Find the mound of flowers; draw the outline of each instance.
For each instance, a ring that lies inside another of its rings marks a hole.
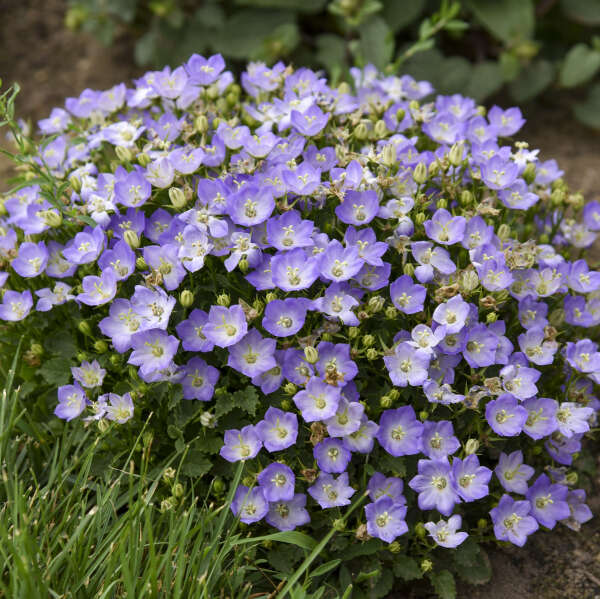
[[[354,86],[331,87],[322,75],[304,68],[250,64],[237,85],[220,56],[193,56],[182,67],[147,73],[129,88],[122,84],[103,92],[86,90],[37,124],[45,138],[23,157],[23,183],[4,199],[0,241],[3,286],[0,315],[11,334],[29,339],[28,364],[45,369],[45,337],[75,330],[70,382],[53,388],[54,414],[80,428],[94,421],[114,428],[116,438],[131,439],[146,425],[160,451],[191,449],[187,471],[221,477],[212,485],[219,491],[236,461],[245,460],[244,480],[231,507],[245,524],[265,523],[280,530],[331,527],[354,498],[368,492],[367,504],[347,523],[342,545],[374,538],[422,557],[436,546],[455,548],[469,537],[523,544],[538,527],[553,528],[559,521],[573,528],[592,517],[571,465],[596,417],[600,379],[600,275],[584,259],[600,232],[600,205],[568,190],[555,161],[540,161],[537,151],[514,139],[524,122],[519,108],[485,110],[466,96],[432,97],[432,86],[409,77],[383,76],[370,67],[353,70]]]

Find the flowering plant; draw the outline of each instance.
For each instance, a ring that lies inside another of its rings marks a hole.
[[[238,86],[220,56],[193,56],[182,67],[147,73],[130,88],[122,84],[103,92],[87,90],[38,123],[45,140],[34,146],[15,128],[22,182],[4,198],[1,228],[3,351],[8,354],[23,335],[30,344],[19,373],[41,420],[49,409],[79,430],[93,422],[115,434],[103,437],[108,456],[146,428],[156,460],[175,451],[182,455],[181,473],[195,478],[212,473],[205,490],[220,496],[236,462],[245,461],[245,476],[231,507],[243,523],[280,529],[344,529],[325,551],[348,561],[363,555],[392,563],[392,569],[378,568],[377,597],[388,591],[394,574],[407,580],[428,574],[441,595],[452,586],[450,568],[469,580],[484,577],[490,566],[474,541],[495,539],[521,545],[539,527],[553,528],[559,521],[575,529],[592,516],[571,466],[597,416],[600,367],[597,333],[600,322],[600,272],[591,270],[584,256],[600,232],[600,204],[568,191],[555,160],[542,162],[526,143],[511,141],[524,122],[519,109],[482,108],[459,95],[424,101],[433,88],[409,77],[380,76],[374,68],[353,69],[354,86],[330,87],[324,77],[308,69],[250,63]],[[361,495],[367,505],[345,522],[339,510]],[[342,566],[341,582],[375,580]]]

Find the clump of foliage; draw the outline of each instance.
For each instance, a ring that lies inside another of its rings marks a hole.
[[[301,2],[286,0],[247,0],[203,2],[201,6],[180,0],[71,0],[66,20],[68,26],[92,32],[109,44],[119,31],[136,39],[135,59],[138,64],[156,66],[179,64],[194,52],[218,52],[241,65],[248,60],[263,60],[269,63],[290,58],[295,64],[316,68],[325,67],[333,78],[347,77],[349,66],[371,64],[395,74],[401,66],[403,72],[430,81],[440,93],[464,93],[481,102],[503,89],[518,103],[527,102],[544,94],[588,86],[587,99],[573,103],[574,115],[588,126],[600,128],[600,86],[597,75],[600,68],[600,6],[596,0],[464,0],[457,2],[430,0],[310,0]]]
[[[221,498],[230,480],[231,510],[253,532],[300,529],[321,538],[295,572],[304,553],[278,545],[268,554],[287,595],[317,558],[325,562],[304,577],[304,588],[317,584],[315,596],[326,596],[325,579],[357,596],[383,597],[397,578],[412,580],[427,576],[441,597],[454,597],[454,573],[477,583],[490,577],[489,563],[478,543],[493,540],[523,545],[532,532],[562,523],[575,529],[591,517],[573,462],[596,419],[600,363],[597,335],[600,318],[600,275],[583,258],[600,231],[600,205],[568,190],[557,164],[514,138],[524,122],[519,108],[483,110],[471,97],[439,95],[427,103],[433,87],[410,77],[382,76],[373,65],[351,71],[355,84],[333,87],[319,72],[251,62],[238,85],[221,56],[193,55],[182,67],[148,72],[129,88],[124,83],[106,91],[86,90],[38,123],[43,140],[29,141],[13,120],[13,92],[2,95],[2,112],[17,145],[20,176],[2,202],[0,319],[4,320],[1,350],[7,364],[22,338],[26,351],[17,371],[30,418],[40,423],[81,436],[97,426],[101,433],[89,472],[101,472],[142,438],[148,448],[148,468],[178,458],[180,478],[203,495]]]

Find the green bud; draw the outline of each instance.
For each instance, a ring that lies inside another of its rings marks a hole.
[[[292,402],[288,399],[284,398],[286,399],[282,399],[280,403],[281,409],[285,411],[289,411],[292,407]]]
[[[399,553],[401,550],[401,546],[400,542],[396,541],[391,542],[387,547],[388,551],[389,551],[394,554]]]
[[[398,310],[393,306],[387,306],[385,310],[385,317],[389,319],[395,319],[398,315]]]
[[[333,521],[333,528],[337,531],[341,531],[345,530],[346,526],[344,519],[340,518]]]
[[[363,346],[363,347],[367,348],[373,345],[375,341],[375,337],[370,334],[366,334],[368,335],[363,336],[361,341]]]
[[[117,353],[112,353],[109,359],[110,362],[113,367],[117,367],[121,366],[122,362],[122,355]]]
[[[437,205],[436,203],[438,209],[447,209],[448,205],[448,202],[446,198],[441,198],[437,201]]]
[[[227,94],[225,98],[227,103],[229,107],[231,107],[235,106],[238,101],[239,97],[235,94],[231,92]]]
[[[245,476],[242,480],[242,484],[246,486],[246,487],[250,487],[254,484],[255,480],[253,476],[247,475],[249,476]]]
[[[425,538],[427,534],[426,528],[422,522],[418,522],[415,526],[415,534],[420,538]]]
[[[151,157],[146,153],[144,152],[140,152],[136,157],[137,161],[139,165],[145,168],[149,165],[151,161]]]
[[[116,146],[115,151],[116,155],[120,162],[131,162],[133,156],[131,151],[129,148],[121,146]]]
[[[393,401],[397,400],[400,396],[400,392],[397,389],[393,388],[386,394],[391,397]]]
[[[563,190],[559,189],[555,189],[551,194],[550,198],[554,206],[559,206],[563,204],[565,199],[565,194]]]
[[[420,109],[420,103],[416,100],[412,100],[409,104],[409,109],[414,112],[415,111],[419,111]]]
[[[385,395],[380,398],[380,406],[385,409],[386,409],[390,408],[393,404],[393,400],[388,396],[390,395]]]
[[[428,171],[428,177],[435,177],[439,171],[440,169],[440,164],[438,160],[436,159],[429,164]]]
[[[389,132],[386,125],[384,121],[380,119],[375,123],[374,130],[375,135],[377,139],[381,139],[388,136]]]
[[[216,299],[216,301],[217,305],[225,307],[229,307],[231,302],[230,297],[227,293],[223,293],[219,295],[218,295]]]
[[[355,326],[353,326],[348,328],[348,335],[349,339],[354,339],[358,336],[359,332],[359,328]]]
[[[385,304],[385,299],[380,296],[374,296],[369,299],[368,304],[367,303],[369,309],[372,313],[376,313],[381,311]]]
[[[194,295],[191,291],[186,289],[181,292],[179,298],[180,304],[184,307],[191,307],[194,301]]]
[[[396,120],[400,123],[403,121],[406,115],[406,111],[404,109],[400,108],[401,109],[398,109],[395,116],[396,116]]]
[[[208,87],[207,92],[209,99],[213,100],[219,97],[220,93],[219,89],[217,85],[217,84],[214,83]]]
[[[451,148],[448,154],[448,159],[451,165],[455,166],[459,166],[462,162],[463,158],[463,153],[464,147],[462,142],[456,142]]]
[[[569,472],[566,476],[566,481],[568,485],[572,486],[577,484],[578,480],[578,473],[575,471],[571,471],[573,472]]]
[[[431,571],[433,567],[433,563],[428,559],[425,559],[421,562],[420,567],[423,573],[425,573]]]
[[[480,104],[477,108],[477,114],[480,116],[485,116],[487,113],[487,109],[485,106],[481,105]]]
[[[105,353],[108,349],[108,344],[103,340],[97,340],[94,344],[94,348],[97,352],[101,354]]]
[[[216,100],[216,106],[218,113],[222,114],[226,114],[229,109],[229,103],[225,97],[221,97]],[[222,119],[215,118],[213,121],[213,127],[217,128],[218,122]]]
[[[79,193],[81,190],[81,180],[74,175],[69,176],[69,183],[71,187],[75,193]]]
[[[207,132],[209,127],[208,118],[204,115],[200,115],[195,118],[194,123],[195,129],[198,133],[203,134]]]
[[[498,228],[497,233],[497,237],[498,235],[499,239],[504,241],[510,238],[511,232],[510,226],[505,223],[502,223]]]
[[[539,238],[540,245],[541,244],[546,244],[550,243],[550,238],[548,234],[544,233],[542,233]]]
[[[406,263],[403,267],[403,273],[406,275],[410,276],[414,276],[415,268],[413,264],[411,263]]]
[[[226,485],[222,479],[220,478],[215,478],[213,481],[213,489],[215,493],[215,494],[219,495],[223,493],[226,489]]]
[[[249,265],[248,260],[245,256],[239,261],[238,266],[239,270],[244,274],[246,274],[247,273],[249,269]]]
[[[423,410],[419,412],[419,419],[422,421],[426,421],[429,415],[429,413],[425,410]]]
[[[427,216],[424,212],[420,212],[415,215],[415,222],[417,225],[421,225],[427,220]]]
[[[341,95],[347,95],[351,93],[352,91],[350,85],[346,82],[344,81],[339,84],[337,89],[340,96]]]
[[[312,364],[316,364],[319,359],[319,354],[317,349],[312,346],[306,346],[304,349],[304,353],[305,359],[308,363]]]
[[[136,268],[139,270],[143,271],[148,270],[148,266],[143,257],[139,256],[136,260]]]
[[[569,198],[569,204],[576,210],[580,210],[583,208],[585,201],[584,203],[584,198],[583,194],[579,193],[573,193]]]
[[[478,440],[476,439],[470,438],[472,439],[468,439],[465,445],[465,451],[466,455],[470,455],[474,454],[478,451],[480,444]]]
[[[283,388],[285,393],[289,395],[294,395],[297,391],[297,387],[294,383],[290,382],[288,382]]]
[[[182,497],[184,493],[184,489],[182,484],[181,483],[177,483],[173,486],[172,493],[175,498],[180,498]]]
[[[333,339],[333,337],[331,333],[326,332],[321,335],[321,339],[324,341],[331,342]]]
[[[479,284],[479,279],[476,271],[471,269],[463,271],[460,275],[458,283],[460,292],[467,295],[477,288]]]
[[[268,303],[278,298],[277,293],[275,292],[268,292],[265,297],[265,302]]]
[[[43,355],[44,351],[42,345],[38,343],[32,343],[30,347],[30,353],[37,357],[41,357]]]
[[[378,351],[374,348],[369,348],[366,353],[366,356],[368,360],[372,361],[377,359],[379,354]]]
[[[99,419],[97,425],[100,432],[103,433],[109,428],[109,422],[108,422],[104,419]]]
[[[463,190],[460,194],[459,199],[462,206],[468,206],[474,201],[474,197],[472,193],[468,190]]]
[[[397,153],[396,148],[394,144],[388,144],[383,147],[382,153],[382,161],[384,165],[390,168],[397,164]]]
[[[491,312],[487,314],[486,319],[487,324],[491,324],[497,321],[498,317],[498,316],[496,312]]]
[[[354,132],[354,137],[358,140],[364,140],[366,139],[368,135],[368,131],[367,126],[364,122],[361,122],[355,127]]]
[[[252,307],[257,313],[259,316],[263,312],[265,305],[260,298],[256,298],[253,302]]]
[[[534,162],[528,163],[523,171],[522,176],[527,184],[531,184],[534,182],[536,175],[536,167]]]
[[[42,211],[38,214],[48,226],[55,228],[60,226],[63,220],[62,214],[53,210],[45,210],[47,211]]]
[[[483,530],[484,530],[488,527],[488,523],[486,519],[482,518],[480,520],[479,518],[477,525],[478,529]]]
[[[414,169],[413,174],[413,179],[416,183],[420,185],[425,183],[427,179],[427,168],[424,162],[419,162]]]
[[[187,202],[185,195],[182,189],[175,187],[171,187],[168,192],[169,198],[174,208],[179,209],[183,208]]]
[[[124,232],[123,238],[128,245],[133,249],[136,249],[140,247],[140,240],[136,232],[130,229]]]
[[[200,421],[201,425],[207,428],[214,429],[217,425],[217,419],[215,415],[208,411],[205,411],[200,416]]]
[[[560,309],[555,309],[550,313],[549,317],[549,321],[552,326],[558,328],[564,323],[565,315],[564,310]]]
[[[93,333],[91,327],[87,321],[81,320],[79,322],[77,326],[79,331],[83,334],[87,336],[89,336]]]

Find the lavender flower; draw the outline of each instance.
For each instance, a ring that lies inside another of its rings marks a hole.
[[[409,481],[409,486],[415,491],[419,493],[418,498],[418,502],[419,508],[423,510],[436,509],[443,515],[448,516],[452,513],[455,503],[459,502],[460,498],[455,488],[454,482],[450,465],[447,460],[418,460],[418,474]]]
[[[425,523],[424,526],[431,537],[439,546],[452,549],[457,547],[468,537],[467,533],[457,530],[461,527],[462,521],[461,516],[455,514],[448,519],[448,521],[441,520],[436,523],[432,522]]]
[[[255,428],[261,440],[268,452],[280,451],[295,444],[298,432],[298,425],[297,416],[292,413],[283,411],[273,407],[269,407],[266,412],[264,419],[257,424]]]
[[[104,415],[107,419],[123,424],[133,417],[134,409],[134,405],[130,393],[127,393],[122,396],[112,393],[107,394],[107,401],[103,403],[103,409]]]
[[[488,468],[484,466],[480,466],[477,456],[475,454],[466,456],[464,460],[455,457],[452,462],[452,473],[455,483],[456,489],[461,498],[466,502],[477,500],[487,496],[489,492],[488,485],[492,475],[492,471]]]
[[[367,531],[373,537],[378,538],[388,543],[392,542],[399,536],[408,532],[408,526],[405,520],[407,510],[405,505],[394,503],[390,497],[385,496],[372,503],[365,506],[365,512],[367,519]]]
[[[278,463],[272,463],[259,473],[257,477],[258,482],[262,489],[265,497],[269,502],[274,502],[282,500],[292,500],[294,496],[294,490],[295,478],[292,470],[284,464]]]
[[[226,431],[224,437],[224,444],[220,451],[220,455],[225,459],[230,462],[249,459],[255,457],[263,445],[256,430],[252,425],[244,426],[241,430],[234,429]]]
[[[182,369],[183,375],[181,382],[183,389],[183,395],[184,399],[196,399],[200,401],[209,401],[212,397],[214,393],[214,388],[219,378],[219,370],[207,364],[203,359],[196,357],[190,360]]]
[[[460,443],[454,435],[452,423],[448,421],[443,421],[435,422],[427,421],[423,423],[422,440],[422,452],[431,459],[442,459],[454,453],[460,447]]]
[[[384,356],[384,361],[385,365],[388,370],[390,378],[395,385],[404,387],[408,385],[415,386],[422,385],[428,377],[428,368],[430,361],[431,355],[428,351],[421,349],[415,349],[409,342],[404,342],[397,345],[392,356]]]
[[[525,495],[528,489],[527,482],[535,472],[534,468],[523,463],[523,451],[517,450],[508,455],[501,453],[495,471],[497,478],[506,491]]]
[[[219,347],[229,347],[239,342],[246,334],[248,330],[245,315],[241,305],[235,305],[229,308],[213,305],[210,309],[207,322],[203,327],[203,333],[210,342]]]
[[[265,309],[265,315],[261,324],[268,332],[277,337],[286,337],[294,335],[300,331],[304,324],[309,303],[309,300],[302,298],[288,298],[284,300],[274,300],[268,303]]]
[[[403,489],[403,482],[400,478],[394,477],[387,478],[382,474],[377,472],[371,476],[368,485],[369,495],[372,501],[375,502],[382,497],[388,497],[396,504],[405,504],[406,501],[402,493]]]
[[[526,542],[529,535],[536,531],[539,527],[535,519],[530,515],[531,505],[529,501],[515,501],[510,496],[505,494],[501,498],[497,506],[490,511],[490,513],[494,526],[494,532],[497,539],[508,541],[518,546],[522,547]]]
[[[281,531],[293,530],[298,527],[308,523],[310,519],[308,512],[305,508],[306,502],[306,495],[302,494],[295,494],[290,500],[279,500],[269,504],[269,510],[265,518],[268,523]]]
[[[302,390],[295,394],[293,399],[295,404],[301,412],[305,421],[309,422],[328,419],[334,416],[338,408],[340,401],[341,392],[340,388],[329,385],[317,377],[313,377],[306,383],[306,389]]]
[[[319,468],[325,472],[332,473],[341,473],[345,471],[351,458],[351,452],[348,450],[340,439],[326,438],[315,446],[313,452]]]
[[[65,385],[58,388],[58,400],[59,402],[54,411],[56,416],[65,420],[70,421],[79,416],[84,410],[88,402],[87,396],[81,387],[77,384],[73,385]]]
[[[329,473],[321,472],[314,484],[308,488],[308,492],[319,505],[324,509],[336,507],[341,507],[350,504],[350,499],[356,490],[349,486],[348,472],[344,472],[335,478]]]
[[[260,334],[257,329],[253,328],[237,343],[229,348],[229,356],[227,365],[252,378],[273,368],[277,365],[274,355],[276,344],[275,340],[268,338],[263,338]]]
[[[407,275],[403,275],[390,285],[390,295],[395,307],[402,312],[406,314],[414,314],[423,310],[423,306],[426,295],[426,289],[421,285],[413,283],[412,278]]]
[[[235,516],[239,517],[240,521],[249,524],[257,522],[267,515],[269,508],[268,503],[264,496],[263,489],[259,487],[251,489],[243,485],[239,485],[237,489],[233,500],[231,504],[231,510]]]
[[[526,409],[519,405],[517,399],[509,394],[503,394],[498,399],[489,401],[486,407],[486,419],[493,430],[498,434],[502,436],[516,436],[521,432],[528,417],[528,413]]]
[[[100,365],[96,359],[93,362],[83,361],[79,367],[72,367],[71,370],[74,379],[84,387],[91,388],[101,386],[105,375],[106,375],[106,370],[100,367]]]
[[[139,371],[141,376],[147,376],[158,370],[165,368],[169,365],[175,354],[180,340],[160,329],[151,329],[137,333],[132,336],[131,343],[134,350],[129,358],[128,363],[139,366]]]
[[[422,442],[423,424],[417,420],[414,410],[411,406],[405,406],[392,410],[386,410],[382,413],[379,424],[379,429],[377,435],[377,439],[384,449],[393,456],[411,455],[419,453],[422,447]]]

